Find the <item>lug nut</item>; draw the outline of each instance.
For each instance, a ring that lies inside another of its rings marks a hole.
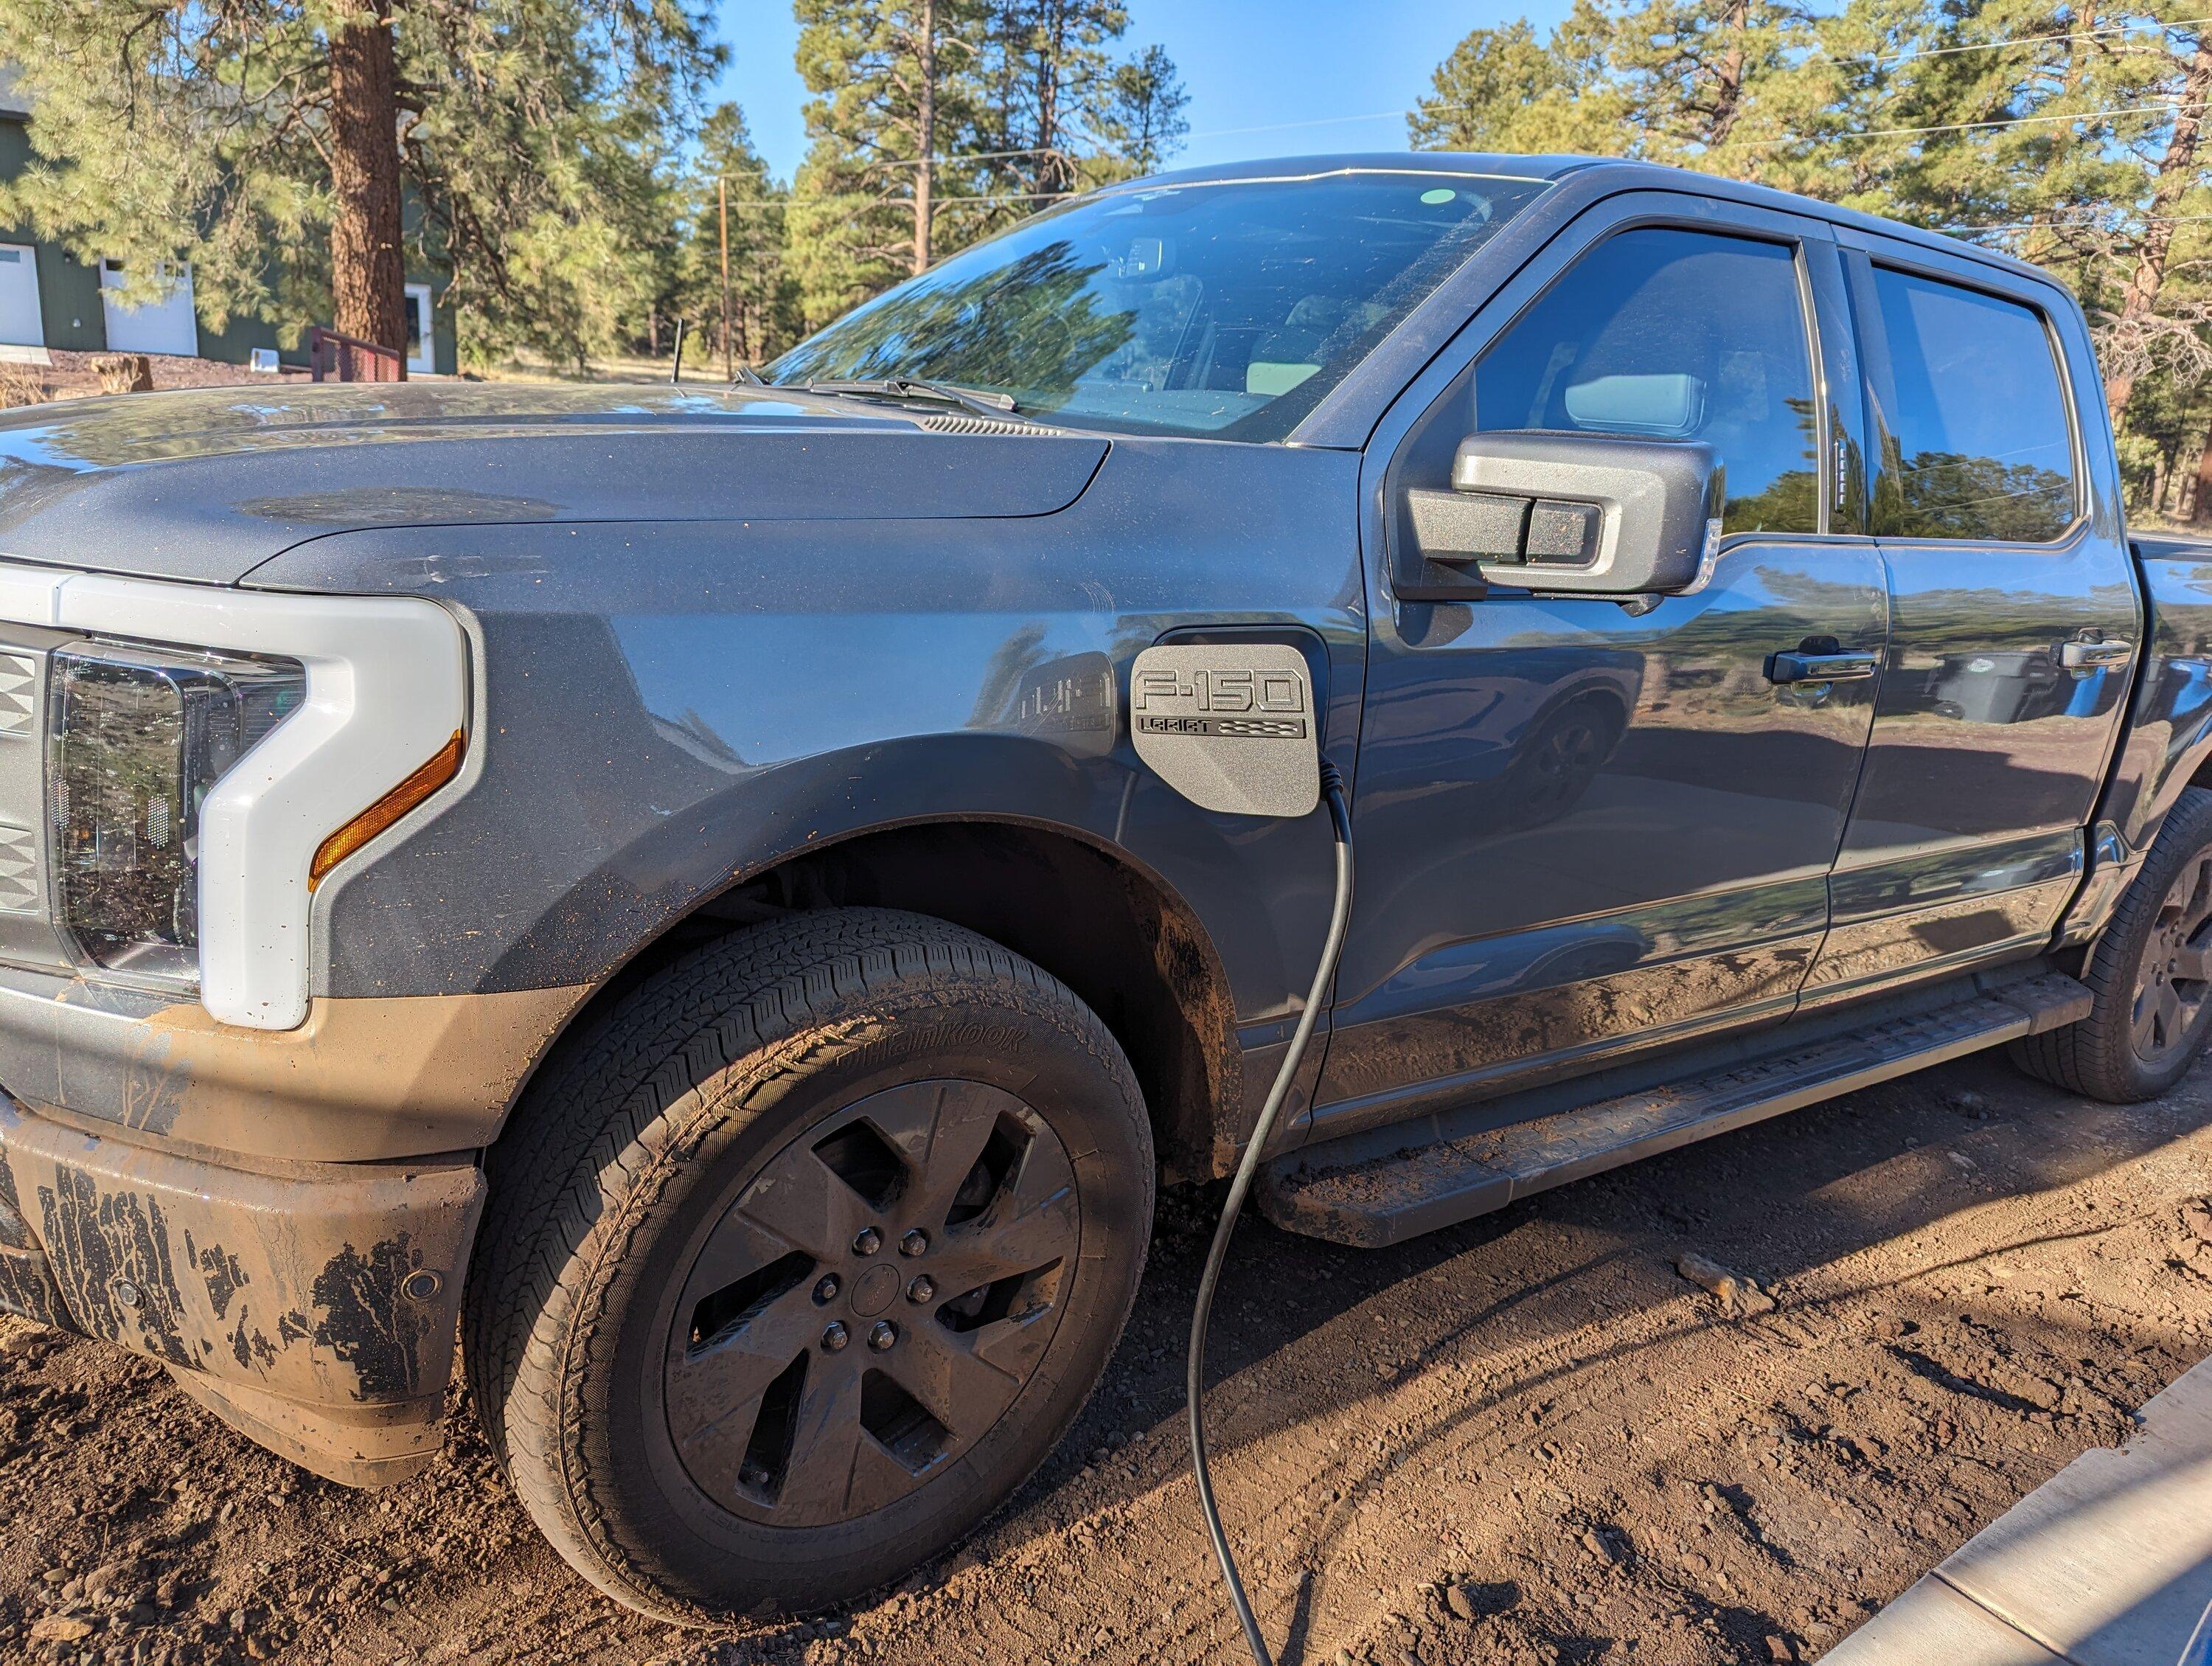
[[[915,1276],[908,1287],[907,1297],[909,1302],[917,1304],[926,1304],[933,1298],[934,1292],[933,1280],[927,1274]]]
[[[876,1228],[871,1226],[863,1228],[856,1236],[852,1245],[854,1253],[863,1256],[872,1256],[881,1248],[882,1236]]]
[[[834,1353],[842,1350],[847,1344],[849,1339],[847,1329],[842,1322],[832,1321],[826,1328],[823,1335],[821,1345],[825,1352]]]
[[[929,1242],[927,1235],[918,1228],[906,1233],[901,1242],[900,1246],[901,1253],[908,1256],[917,1256],[926,1252]]]
[[[868,1338],[868,1345],[873,1351],[882,1352],[889,1350],[897,1341],[898,1333],[896,1327],[888,1320],[879,1320],[872,1327]]]
[[[814,1287],[813,1298],[818,1304],[825,1304],[836,1298],[842,1287],[839,1279],[835,1274],[824,1275]]]

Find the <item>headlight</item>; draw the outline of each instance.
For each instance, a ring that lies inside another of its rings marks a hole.
[[[191,988],[198,981],[199,812],[210,788],[243,755],[300,707],[306,691],[305,668],[291,660],[102,646],[58,651],[52,660],[49,775],[54,822],[55,915],[81,961],[105,970]]]

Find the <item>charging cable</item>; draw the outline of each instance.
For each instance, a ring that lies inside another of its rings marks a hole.
[[[1210,1247],[1195,1301],[1188,1347],[1187,1388],[1190,1440],[1200,1509],[1233,1605],[1256,1666],[1274,1666],[1243,1584],[1217,1505],[1209,1470],[1202,1413],[1202,1392],[1206,1338],[1212,1303],[1231,1236],[1275,1122],[1301,1065],[1338,963],[1349,919],[1352,881],[1352,832],[1341,777],[1326,757],[1320,761],[1321,786],[1334,826],[1335,893],[1327,935],[1310,990],[1272,1087],[1242,1155]]]

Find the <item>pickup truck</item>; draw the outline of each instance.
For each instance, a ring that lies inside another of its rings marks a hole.
[[[456,1364],[517,1493],[562,1554],[614,1597],[678,1621],[840,1602],[941,1551],[1010,1494],[1066,1432],[1114,1350],[1145,1263],[1157,1188],[1228,1174],[1298,1020],[1332,916],[1332,825],[1306,794],[1208,809],[1209,747],[1305,737],[1349,800],[1357,887],[1340,966],[1255,1194],[1283,1230],[1385,1244],[1604,1168],[1984,1047],[2096,1098],[2157,1095],[2192,1064],[2212,1012],[2212,547],[2130,535],[2084,314],[2049,276],[1978,247],[1765,189],[1618,161],[1423,155],[1334,156],[1171,173],[1090,193],[900,284],[732,386],[306,386],[137,396],[10,413],[0,457],[0,1305],[158,1360],[205,1408],[325,1477],[377,1486],[429,1462]],[[1166,647],[1267,659],[1263,678],[1131,677],[1138,656]],[[1139,727],[1193,743],[1182,781],[1140,757]]]

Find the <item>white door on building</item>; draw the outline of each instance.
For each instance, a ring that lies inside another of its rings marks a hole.
[[[127,280],[124,263],[105,258],[100,264],[106,344],[110,351],[197,356],[198,345],[190,265],[162,264],[162,287],[158,298],[133,307],[125,307],[109,293],[119,289]]]
[[[0,343],[19,345],[44,346],[44,334],[38,286],[35,249],[27,246],[0,245]]]
[[[407,325],[406,369],[410,375],[434,374],[434,360],[430,285],[424,283],[407,283],[404,287]]]

